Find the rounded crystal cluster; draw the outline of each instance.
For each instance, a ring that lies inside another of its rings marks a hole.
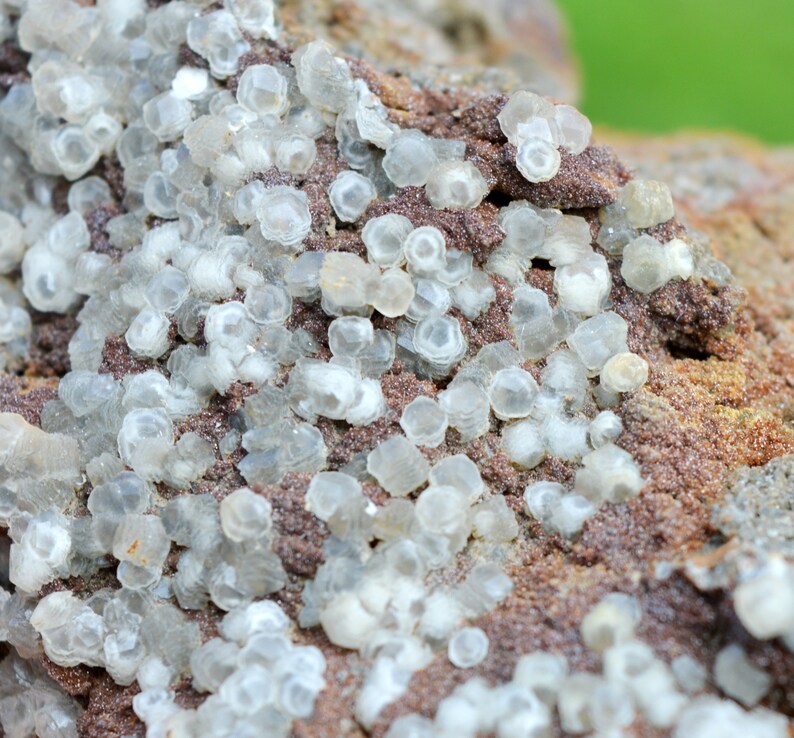
[[[667,663],[636,635],[642,610],[637,599],[619,591],[606,595],[584,617],[579,628],[584,645],[601,658],[601,673],[571,670],[565,657],[549,651],[533,651],[517,657],[510,681],[494,686],[478,675],[460,684],[439,703],[433,719],[409,712],[394,720],[385,738],[440,738],[450,735],[471,737],[491,735],[503,738],[552,735],[558,726],[567,735],[624,735],[638,717],[654,729],[671,734],[675,738],[709,738],[748,735],[770,738],[786,738],[787,717],[759,707],[746,712],[734,701],[707,694],[708,670],[687,652]],[[729,645],[718,654],[713,676],[718,686],[728,695],[751,709],[769,691],[771,676],[751,663],[741,646]],[[487,654],[488,638],[478,627],[459,630],[449,644],[449,657],[460,669],[475,664]]]
[[[687,280],[694,272],[693,254],[687,244],[675,238],[669,242],[669,247],[661,248],[657,240],[641,231],[669,221],[674,215],[674,207],[671,193],[666,183],[650,180],[632,180],[622,188],[616,201],[600,210],[599,215],[601,225],[597,239],[598,244],[609,254],[621,257],[627,244],[636,240],[640,245],[635,247],[634,264],[627,272],[631,275],[628,279],[637,278],[645,293],[655,290],[676,276]]]
[[[104,669],[116,685],[136,686],[131,706],[152,737],[290,736],[294,720],[308,719],[326,683],[324,655],[291,626],[320,627],[328,643],[358,651],[355,718],[368,731],[385,708],[408,690],[412,675],[442,653],[460,670],[487,664],[493,645],[476,621],[508,598],[514,586],[504,571],[529,523],[485,466],[487,458],[524,481],[524,511],[551,531],[573,540],[602,506],[634,499],[644,486],[640,466],[620,444],[622,394],[640,391],[653,371],[611,297],[614,279],[642,295],[695,275],[695,255],[682,239],[662,243],[644,231],[674,216],[669,190],[661,183],[632,179],[601,213],[597,242],[594,219],[521,200],[499,207],[498,178],[465,141],[396,124],[406,111],[389,110],[361,70],[319,39],[284,54],[273,0],[153,2],[30,0],[0,6],[0,33],[30,55],[30,79],[15,80],[0,101],[0,370],[22,369],[35,318],[51,313],[75,324],[68,346],[69,368],[42,406],[39,428],[14,413],[0,412],[0,525],[8,530],[7,587],[0,588],[0,635],[15,651],[0,663],[0,722],[8,735],[75,736],[80,706],[59,691],[33,660]],[[654,726],[670,728],[679,714],[691,722],[731,719],[728,703],[687,709],[670,670],[635,640],[636,607],[617,596],[598,605],[582,624],[583,642],[603,656],[606,675],[569,674],[563,658],[543,652],[521,657],[511,683],[492,688],[475,678],[441,702],[434,722],[413,715],[394,721],[388,736],[549,736],[555,703],[564,731],[610,735],[641,711]],[[497,118],[521,174],[532,183],[547,181],[590,144],[591,125],[576,109],[521,90],[510,97]],[[749,705],[767,684],[735,649],[721,655],[718,678],[726,692]],[[753,632],[781,635],[780,622],[746,614],[771,586],[767,579],[747,582],[736,594],[737,611]],[[189,709],[179,695],[188,681],[204,701]],[[698,670],[681,661],[679,683],[697,684]],[[496,238],[481,244],[479,223],[491,218]],[[529,276],[537,265],[550,270],[543,290]],[[302,538],[313,525],[323,548]]]
[[[545,182],[555,177],[559,171],[561,163],[560,148],[574,155],[582,153],[589,144],[592,133],[592,126],[587,118],[570,105],[554,105],[540,95],[522,90],[512,94],[497,117],[501,129],[508,141],[516,147],[516,166],[524,178],[533,183]]]

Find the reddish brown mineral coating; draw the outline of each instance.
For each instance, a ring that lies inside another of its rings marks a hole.
[[[103,205],[91,211],[84,216],[88,227],[91,238],[91,250],[102,254],[106,254],[116,260],[120,257],[121,252],[110,244],[108,235],[106,229],[107,222],[112,218],[117,216],[123,214],[124,210],[120,205],[114,204]]]
[[[102,355],[102,362],[99,369],[99,373],[108,373],[118,380],[129,374],[138,374],[153,368],[153,362],[138,359],[132,355],[123,337],[111,336],[105,339]]]
[[[6,91],[15,84],[26,83],[29,79],[29,75],[27,70],[28,56],[19,47],[15,42],[8,40],[0,43],[0,90]]]
[[[19,377],[11,375],[0,375],[0,412],[11,412],[20,414],[28,422],[34,425],[39,425],[41,411],[45,403],[57,397],[57,380],[33,377]]]
[[[26,374],[35,377],[60,377],[70,370],[70,361],[68,351],[68,343],[77,327],[76,321],[73,315],[63,315],[48,313],[41,313],[31,309],[33,327],[31,341],[26,370]]]

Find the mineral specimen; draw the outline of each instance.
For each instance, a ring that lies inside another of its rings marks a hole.
[[[756,704],[779,705],[781,673],[762,670],[742,643],[727,642],[714,651],[714,687],[705,679],[706,646],[692,638],[658,636],[683,580],[663,581],[681,532],[664,527],[683,508],[705,517],[689,490],[701,468],[751,461],[750,453],[680,459],[694,444],[664,413],[720,402],[709,422],[714,427],[750,396],[724,384],[716,367],[697,401],[671,390],[682,335],[703,342],[721,368],[760,338],[743,321],[720,267],[676,221],[669,187],[652,179],[632,179],[607,150],[589,145],[593,128],[578,110],[524,88],[491,95],[482,87],[422,86],[348,56],[325,40],[281,31],[295,19],[268,0],[150,3],[31,0],[0,6],[1,65],[23,60],[12,76],[0,75],[0,302],[3,411],[0,415],[0,519],[3,529],[0,638],[9,645],[0,666],[0,723],[8,736],[341,736],[549,736],[555,731],[621,736],[631,725],[688,738],[731,735],[784,736],[786,718]],[[736,617],[756,637],[792,639],[790,564],[773,556],[736,588]],[[780,424],[767,420],[765,438],[794,445]],[[715,687],[751,710],[712,695]]]

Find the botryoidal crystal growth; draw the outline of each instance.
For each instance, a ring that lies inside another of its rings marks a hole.
[[[619,504],[640,494],[644,478],[632,455],[620,447],[622,396],[642,389],[651,371],[646,357],[629,349],[627,323],[610,302],[614,273],[639,294],[651,293],[673,280],[699,280],[693,251],[684,239],[658,240],[645,231],[674,217],[670,191],[660,182],[630,180],[601,214],[597,234],[583,216],[517,199],[499,209],[500,244],[488,254],[451,245],[451,226],[423,224],[390,206],[404,187],[441,214],[477,209],[494,187],[462,142],[401,125],[353,66],[321,39],[286,51],[272,0],[174,1],[150,10],[143,2],[82,4],[66,0],[3,4],[0,31],[30,55],[30,79],[12,84],[0,102],[0,144],[9,161],[0,190],[0,363],[12,372],[27,354],[32,311],[78,315],[69,347],[70,370],[42,411],[40,429],[13,413],[0,413],[1,522],[10,535],[10,588],[0,591],[0,636],[14,648],[1,665],[0,719],[7,736],[76,736],[80,709],[35,664],[42,654],[56,665],[101,667],[117,685],[139,685],[132,706],[150,736],[288,736],[293,720],[309,718],[331,675],[321,649],[303,643],[298,629],[321,628],[330,643],[359,652],[367,670],[355,702],[355,718],[365,730],[407,689],[412,675],[444,653],[459,670],[477,667],[492,646],[475,621],[507,599],[513,587],[497,556],[533,517],[548,531],[572,540],[603,505]],[[706,723],[742,725],[742,735],[783,735],[774,715],[741,711],[733,702],[693,700],[705,680],[697,663],[664,664],[636,637],[637,605],[617,594],[598,605],[581,623],[584,643],[603,655],[604,674],[570,673],[564,657],[543,651],[521,656],[511,681],[496,687],[472,678],[439,704],[434,720],[411,714],[394,721],[387,736],[547,736],[557,719],[566,732],[616,735],[641,712],[649,723],[688,738],[711,736]],[[580,156],[590,144],[591,123],[574,108],[521,89],[506,100],[496,118],[519,174],[531,184],[556,178],[564,156]],[[289,581],[276,547],[273,505],[261,492],[291,475],[305,477],[305,509],[330,531],[320,567],[292,585],[302,589],[297,623],[273,599]],[[572,468],[570,485],[544,479],[527,485],[520,514],[485,483],[466,446],[494,431],[509,465],[527,471],[552,458]],[[769,686],[734,649],[721,655],[716,677],[737,700],[751,707]],[[472,348],[469,326],[494,305],[498,288],[510,296],[509,337]],[[332,428],[380,428],[388,420],[395,429],[341,465],[332,457]],[[213,441],[190,425],[234,389],[245,396],[227,433]],[[398,367],[427,387],[397,412],[387,402],[383,383]],[[136,369],[114,375],[103,364],[107,340],[121,339]],[[110,206],[109,248],[96,249],[88,224],[89,215]],[[232,491],[213,488],[211,470],[233,455],[240,484]],[[121,166],[123,193],[95,174],[98,162],[113,159]],[[194,710],[178,705],[173,689],[184,678],[203,699]],[[549,291],[526,282],[533,261],[554,271]],[[66,582],[113,573],[114,584],[72,592]],[[212,605],[218,634],[208,638],[191,615]],[[68,180],[67,213],[56,209],[55,187]],[[319,335],[300,324],[307,310],[323,318]],[[351,236],[344,249],[325,248],[334,233]],[[727,687],[738,669],[755,685]],[[455,574],[475,545],[479,558]],[[333,166],[322,188],[316,176]]]

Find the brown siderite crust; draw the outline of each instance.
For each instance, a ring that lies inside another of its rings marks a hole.
[[[116,261],[120,256],[121,252],[110,244],[106,226],[110,219],[124,213],[124,208],[117,204],[111,204],[109,205],[103,205],[87,213],[84,217],[88,227],[91,238],[91,250],[98,253],[108,255]]]
[[[21,377],[3,374],[0,377],[0,412],[12,412],[20,414],[28,422],[35,425],[39,425],[41,411],[45,403],[57,397],[57,379],[53,378],[26,376]]]
[[[152,368],[153,362],[138,359],[132,355],[123,337],[111,336],[105,339],[102,354],[102,361],[98,372],[111,374],[117,381],[130,374],[139,374]]]
[[[581,643],[577,626],[588,609],[606,593],[617,590],[637,595],[643,607],[642,637],[666,660],[687,652],[710,666],[721,645],[738,641],[773,677],[776,685],[764,704],[792,715],[794,709],[794,656],[774,642],[757,642],[737,622],[727,592],[701,593],[678,572],[661,575],[657,562],[678,563],[717,536],[710,522],[710,506],[721,498],[731,471],[743,465],[760,465],[781,454],[794,452],[794,349],[780,338],[780,318],[776,300],[749,301],[741,288],[677,281],[646,297],[626,289],[613,262],[613,308],[629,322],[629,348],[646,356],[652,367],[649,383],[618,408],[626,429],[618,442],[637,459],[648,482],[639,499],[602,509],[574,544],[548,533],[521,512],[521,495],[526,484],[542,477],[571,483],[574,471],[565,464],[551,459],[532,471],[518,471],[500,450],[498,420],[485,436],[465,445],[452,430],[441,448],[423,450],[431,461],[442,454],[462,452],[477,462],[491,491],[504,493],[519,519],[520,537],[500,553],[516,589],[504,605],[478,622],[491,639],[490,654],[476,669],[458,670],[442,655],[414,677],[405,696],[386,709],[371,733],[382,738],[393,717],[413,710],[432,717],[440,700],[462,681],[479,674],[494,682],[507,680],[519,655],[540,648],[564,653],[574,668],[597,670],[599,662]],[[472,212],[434,211],[419,188],[408,188],[369,207],[368,218],[388,212],[404,213],[416,224],[441,228],[451,246],[470,251],[481,265],[501,240],[496,209],[515,198],[574,211],[588,218],[595,232],[598,208],[611,202],[630,174],[608,147],[590,147],[580,156],[563,155],[560,173],[550,182],[534,186],[521,178],[494,118],[507,98],[468,91],[414,89],[405,77],[380,73],[364,62],[354,61],[351,68],[381,97],[394,121],[440,137],[465,140],[468,155],[493,188],[491,195]],[[308,476],[293,474],[259,492],[271,502],[278,536],[275,546],[288,574],[288,586],[275,596],[292,618],[300,611],[302,582],[322,564],[327,528],[303,508]],[[25,377],[0,378],[0,405],[36,423],[44,403],[56,396],[56,378],[68,370],[67,342],[77,324],[71,316],[35,315],[32,356]],[[100,669],[58,667],[44,659],[49,674],[86,707],[78,725],[83,738],[142,736],[145,730],[130,708],[137,686],[119,687]],[[295,638],[322,647],[328,661],[327,682],[311,719],[294,723],[295,738],[333,738],[364,735],[352,716],[356,692],[366,672],[359,657],[329,644],[319,629],[295,632]],[[329,467],[339,468],[398,431],[401,409],[419,394],[434,395],[444,387],[416,377],[397,362],[381,382],[391,413],[363,429],[324,419],[317,422],[329,450]],[[314,224],[307,249],[363,252],[359,225],[331,230],[327,185],[346,164],[337,154],[332,134],[318,140],[318,161],[307,175],[295,178],[270,170],[257,176],[267,184],[296,184],[308,194]],[[218,461],[188,493],[208,492],[220,499],[244,482],[234,466],[242,451],[221,458],[217,445],[230,428],[239,426],[238,412],[250,389],[238,384],[176,430],[178,435],[190,430],[215,443]],[[487,343],[509,339],[510,291],[495,277],[496,301],[472,323],[457,315],[473,353]],[[106,339],[101,370],[118,377],[152,368],[130,354],[122,337]],[[322,342],[330,319],[314,305],[296,304],[289,328],[303,327]],[[119,256],[107,242],[106,221],[124,210],[113,205],[88,214],[93,250]],[[767,212],[770,223],[759,229],[770,255],[791,247],[794,225],[782,226]],[[211,607],[188,615],[211,638],[223,613]],[[246,58],[247,63],[289,59],[289,50],[273,45]],[[536,266],[526,275],[529,283],[552,294],[551,271]],[[123,194],[119,164],[107,161],[103,171],[120,203]],[[737,255],[745,234],[739,221],[728,233],[724,254]],[[193,706],[201,699],[186,680],[177,688],[179,703]],[[653,231],[664,240],[683,233],[681,224],[672,221]],[[101,579],[66,583],[76,591],[88,592],[104,585]],[[364,489],[376,505],[385,502],[385,493],[373,484]],[[637,737],[666,735],[641,723],[631,731]],[[181,63],[200,63],[186,52]],[[717,221],[712,230],[718,240],[723,234]]]
[[[77,323],[73,315],[63,315],[52,313],[44,313],[31,309],[31,314],[33,327],[30,346],[25,373],[33,377],[59,377],[70,370],[70,361],[68,351],[68,343],[77,327]]]
[[[16,43],[10,40],[0,43],[0,90],[6,91],[15,84],[20,84],[29,81],[29,74],[27,68],[28,57],[26,53],[22,51]]]

